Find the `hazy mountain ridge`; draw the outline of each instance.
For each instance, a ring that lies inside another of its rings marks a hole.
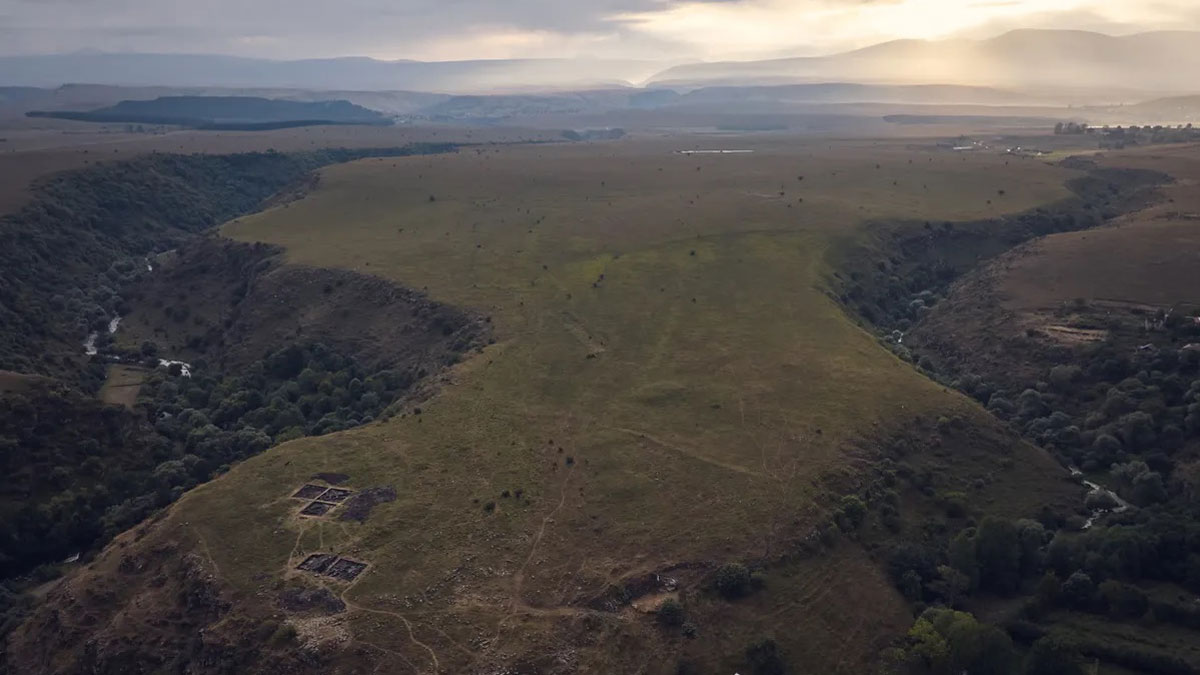
[[[545,88],[628,85],[630,80],[641,80],[661,68],[661,64],[638,61],[606,60],[530,59],[426,62],[410,61],[384,61],[363,57],[282,61],[216,55],[131,54],[72,54],[0,57],[0,82],[6,85],[54,87],[69,83],[141,86],[275,88],[359,90],[413,90],[460,93],[540,87]]]
[[[609,59],[523,59],[426,62],[353,57],[283,61],[219,55],[158,54],[79,54],[0,57],[0,85],[56,87],[68,82],[143,87],[149,86],[261,88],[354,91],[421,91],[451,94],[518,93],[646,86],[692,88],[725,85],[750,86],[835,82],[870,84],[941,84],[1048,90],[1095,89],[1189,94],[1200,88],[1194,73],[1200,70],[1200,31],[1162,31],[1115,37],[1099,33],[1061,30],[1016,30],[990,39],[896,40],[838,54],[753,61],[697,63],[668,67],[649,61]]]
[[[722,84],[779,84],[784,82],[839,81],[886,83],[938,83],[1001,87],[1049,88],[1054,87],[1140,89],[1144,91],[1193,92],[1199,85],[1194,74],[1200,66],[1200,32],[1179,31],[1144,33],[1118,37],[1083,31],[1017,30],[986,40],[949,39],[937,41],[897,40],[835,55],[738,62],[719,62],[676,66],[651,77],[649,83],[664,86],[710,86]]]

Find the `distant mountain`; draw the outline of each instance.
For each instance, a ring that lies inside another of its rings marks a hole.
[[[281,88],[339,90],[411,90],[435,92],[468,93],[626,85],[632,80],[641,80],[661,69],[663,64],[629,60],[547,59],[426,62],[410,61],[384,61],[360,57],[283,61],[212,55],[133,54],[106,54],[102,53],[0,57],[0,85],[54,87],[70,83],[134,86]]]
[[[31,87],[14,87],[0,86],[0,104],[5,104],[32,99],[44,95],[45,90]]]
[[[173,96],[237,96],[299,101],[345,100],[364,107],[389,114],[409,114],[448,99],[450,95],[402,91],[363,91],[329,90],[321,91],[277,88],[185,87],[128,87],[88,84],[71,84],[52,89],[42,89],[22,87],[0,87],[0,114],[6,112],[22,114],[31,110],[56,111],[70,111],[91,110],[114,105],[123,101],[147,100]]]
[[[774,84],[825,81],[914,84],[921,83],[964,84],[1013,88],[1053,90],[1112,89],[1185,93],[1200,90],[1196,73],[1200,71],[1200,32],[1156,32],[1117,37],[1083,31],[1019,30],[986,40],[898,40],[832,56],[777,59],[761,61],[704,63],[672,67],[650,78],[649,83],[659,86],[692,87],[719,85]]]
[[[1117,37],[1084,31],[1020,30],[985,40],[897,40],[835,55],[738,62],[695,63],[663,69],[659,63],[631,60],[564,59],[486,60],[433,62],[377,60],[363,57],[285,61],[211,55],[115,54],[102,53],[0,57],[0,86],[53,88],[70,83],[132,87],[321,90],[344,92],[434,92],[440,94],[520,94],[622,88],[643,84],[655,89],[833,83],[881,85],[958,85],[1051,93],[1064,102],[1074,102],[1073,93],[1086,92],[1090,103],[1096,92],[1114,92],[1114,100],[1136,98],[1140,93],[1183,94],[1199,92],[1200,32],[1166,31]],[[660,105],[670,95],[656,94],[639,98],[634,107]],[[398,101],[397,108],[413,109],[410,101]]]
[[[1131,105],[1115,106],[1098,106],[1080,110],[1080,114],[1094,123],[1129,125],[1165,124],[1170,125],[1193,123],[1200,123],[1200,95],[1159,98]]]
[[[880,85],[837,82],[825,83],[766,86],[712,86],[693,90],[679,97],[672,105],[696,105],[746,103],[773,103],[781,105],[825,103],[881,103],[1005,105],[1035,102],[1035,96],[987,87],[933,84],[917,85]]]
[[[310,102],[232,96],[214,97],[192,96],[159,97],[153,100],[127,100],[110,107],[89,111],[38,111],[27,113],[33,117],[50,117],[93,122],[176,125],[203,128],[237,129],[252,128],[275,128],[316,124],[362,124],[373,125],[390,123],[390,118],[380,113],[343,100]]]
[[[1027,94],[991,88],[954,85],[867,85],[851,83],[821,83],[777,86],[722,86],[699,88],[682,94],[672,89],[630,89],[564,93],[550,95],[455,96],[418,110],[417,115],[437,120],[496,120],[543,115],[593,114],[627,110],[702,113],[740,112],[773,113],[823,112],[813,109],[833,104],[860,104],[991,106],[1039,105],[1039,98]]]

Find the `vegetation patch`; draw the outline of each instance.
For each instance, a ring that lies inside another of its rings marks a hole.
[[[287,611],[298,613],[337,614],[346,611],[346,604],[326,588],[296,587],[289,587],[280,593],[277,603],[279,607]]]
[[[89,332],[102,331],[126,306],[120,292],[127,283],[145,274],[145,257],[175,247],[201,231],[255,209],[265,199],[322,165],[368,156],[390,156],[450,151],[450,145],[362,150],[323,150],[304,153],[251,153],[236,155],[147,155],[130,161],[106,163],[52,176],[35,186],[33,201],[17,212],[0,216],[0,267],[8,271],[0,287],[0,368],[27,373],[81,377],[95,391],[103,377],[103,368],[85,368],[81,345]]]

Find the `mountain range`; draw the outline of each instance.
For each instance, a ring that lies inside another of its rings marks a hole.
[[[586,59],[533,59],[424,62],[420,61],[385,61],[362,57],[281,61],[229,56],[89,53],[0,57],[0,85],[48,87],[79,83],[127,86],[217,87],[463,93],[519,92],[639,86],[687,88],[720,85],[766,85],[831,82],[883,84],[962,84],[1052,92],[1113,90],[1194,94],[1200,87],[1195,74],[1200,71],[1200,32],[1176,31],[1144,33],[1117,37],[1085,31],[1017,30],[989,39],[897,40],[834,55],[750,61],[699,63],[669,66],[649,61]]]
[[[831,56],[681,65],[666,70],[650,78],[649,84],[664,86],[708,86],[720,84],[775,84],[808,81],[839,81],[912,84],[922,83],[961,84],[1057,91],[1113,88],[1148,91],[1193,92],[1200,88],[1196,75],[1200,68],[1200,31],[1151,32],[1118,37],[1085,31],[1017,30],[986,40],[898,40]]]

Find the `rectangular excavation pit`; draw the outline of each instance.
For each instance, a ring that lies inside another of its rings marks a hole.
[[[328,489],[324,486],[310,484],[306,484],[297,490],[292,496],[292,498],[310,500],[315,499],[325,492]]]
[[[353,494],[353,491],[340,488],[330,488],[318,497],[314,499],[319,499],[324,502],[339,503],[343,501]]]
[[[324,516],[337,505],[315,501],[310,503],[301,510],[299,514],[306,516],[319,517]]]
[[[342,557],[332,564],[324,573],[325,575],[339,580],[348,581],[352,581],[364,571],[368,566],[366,563],[350,560]]]
[[[336,554],[324,553],[316,553],[309,556],[297,566],[298,570],[306,571],[318,574],[325,572],[334,562],[337,558]]]

